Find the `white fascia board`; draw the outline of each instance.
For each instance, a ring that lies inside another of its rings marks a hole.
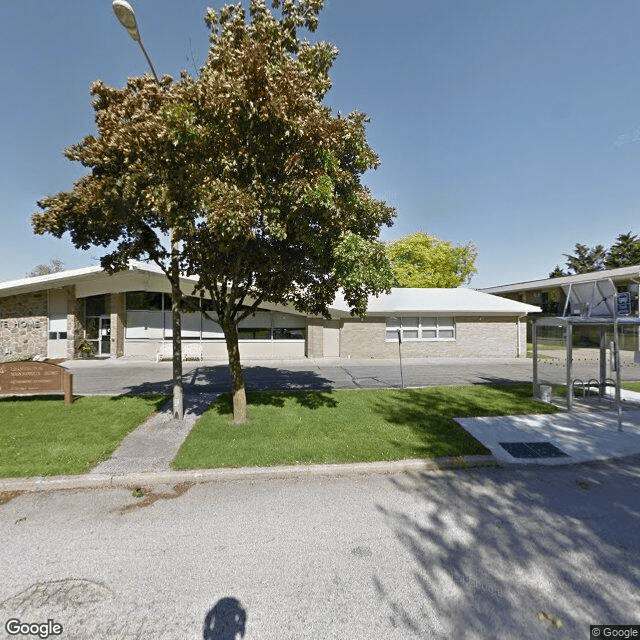
[[[508,293],[533,290],[548,290],[560,288],[564,285],[579,283],[592,282],[605,279],[611,279],[615,281],[621,279],[634,278],[640,280],[640,266],[630,266],[613,269],[559,277],[536,280],[484,288],[481,291],[485,293],[494,294]]]
[[[57,288],[70,285],[81,279],[95,276],[103,271],[100,266],[95,266],[78,269],[68,270],[46,275],[27,278],[0,283],[0,296],[16,295],[22,293]]]

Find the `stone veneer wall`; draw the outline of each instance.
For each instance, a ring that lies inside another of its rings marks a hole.
[[[457,316],[456,321],[456,339],[449,341],[403,341],[402,346],[402,355],[408,357],[518,357],[518,317],[467,317]],[[340,347],[340,356],[355,358],[398,358],[398,342],[385,342],[385,318],[370,317],[363,319],[345,319],[341,332]]]
[[[76,312],[75,285],[68,286],[70,287],[65,287],[67,294],[67,340],[66,351],[67,359],[73,359],[75,356],[75,338],[77,321]]]
[[[73,357],[79,357],[78,347],[79,343],[85,338],[85,325],[86,323],[84,298],[79,298],[69,303],[73,305],[74,311],[73,340],[73,350],[74,354]]]
[[[30,355],[47,355],[48,324],[47,291],[40,291],[0,298],[0,356],[16,353],[26,353]]]
[[[125,305],[126,293],[112,293],[110,303],[111,325],[111,355],[117,357],[122,357],[124,354],[124,341],[126,314]]]

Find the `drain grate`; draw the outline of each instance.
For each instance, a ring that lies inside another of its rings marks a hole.
[[[549,442],[506,442],[504,443],[499,443],[501,447],[507,451],[513,457],[523,459],[548,458],[571,457],[554,445]]]

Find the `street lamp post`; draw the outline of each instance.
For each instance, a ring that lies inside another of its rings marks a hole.
[[[115,14],[119,21],[129,34],[134,41],[138,43],[148,63],[154,78],[159,84],[159,82],[156,72],[149,56],[144,46],[138,29],[134,11],[130,4],[124,0],[113,0],[112,6]]]
[[[174,229],[172,224],[171,229],[171,267],[172,305],[173,385],[173,419],[183,420],[184,411],[184,397],[182,379],[181,324],[181,317],[180,304],[182,293],[180,289],[179,266],[179,248]],[[130,4],[124,0],[113,0],[112,7],[116,17],[132,38],[140,47],[146,59],[156,83],[160,84],[156,72],[149,56],[143,44],[137,25],[135,14]]]

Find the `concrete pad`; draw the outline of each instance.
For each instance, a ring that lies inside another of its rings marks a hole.
[[[520,464],[563,465],[622,457],[640,453],[640,410],[635,409],[622,412],[622,431],[618,431],[618,420],[616,411],[578,411],[553,414],[472,418],[462,418],[455,420],[474,437],[487,447],[501,464]],[[549,458],[514,458],[498,443],[503,442],[549,442],[565,453],[569,457]]]

